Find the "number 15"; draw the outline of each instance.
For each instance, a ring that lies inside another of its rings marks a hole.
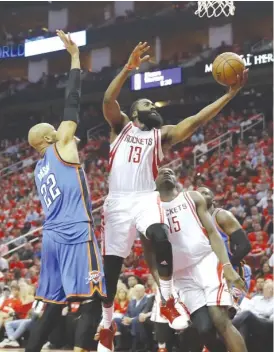
[[[181,230],[180,223],[178,220],[177,216],[172,216],[174,217],[168,218],[168,220],[170,229],[170,233],[175,233],[180,231]]]

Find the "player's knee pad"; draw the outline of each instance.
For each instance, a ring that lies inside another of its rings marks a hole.
[[[153,224],[148,227],[146,231],[146,237],[154,243],[156,244],[163,242],[169,241],[168,238],[168,234],[169,234],[168,230],[168,226],[165,224]]]
[[[152,247],[154,251],[158,270],[160,276],[165,277],[171,276],[173,271],[173,264],[172,247],[169,241],[168,236],[168,226],[164,224],[154,224],[149,226],[146,233],[147,238],[152,241]]]

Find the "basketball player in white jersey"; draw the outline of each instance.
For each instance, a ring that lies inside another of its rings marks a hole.
[[[228,288],[227,282],[242,290],[245,286],[244,282],[233,268],[231,264],[223,241],[212,221],[211,216],[207,209],[207,205],[202,195],[197,191],[185,192],[180,192],[177,187],[177,182],[175,174],[171,169],[164,168],[160,170],[156,181],[157,189],[160,193],[162,204],[169,222],[170,234],[169,239],[172,245],[173,253],[173,264],[174,286],[180,298],[188,309],[194,327],[203,332],[207,329],[204,326],[208,313],[220,335],[224,338],[227,349],[231,352],[247,352],[243,338],[231,322],[227,313],[227,309],[232,303],[232,298]]]
[[[142,62],[149,60],[149,55],[142,56],[149,48],[146,42],[138,44],[131,54],[127,64],[111,83],[104,95],[103,108],[104,116],[111,128],[110,140],[109,177],[109,194],[105,201],[102,222],[102,229],[104,266],[108,297],[103,306],[103,328],[100,333],[98,351],[109,350],[113,348],[112,341],[114,332],[111,326],[114,298],[118,279],[123,261],[129,254],[135,238],[136,230],[141,233],[142,237],[148,239],[151,244],[152,255],[155,256],[160,279],[160,286],[162,298],[161,314],[167,318],[171,326],[176,329],[186,328],[186,317],[179,312],[180,308],[171,295],[171,287],[173,267],[172,258],[172,248],[168,238],[168,227],[156,188],[155,183],[158,167],[167,149],[191,136],[196,129],[217,115],[226,104],[234,97],[244,84],[247,78],[247,71],[238,80],[237,84],[229,89],[228,93],[195,115],[185,119],[177,125],[162,126],[163,122],[153,103],[147,99],[141,99],[133,103],[128,116],[121,111],[117,99],[122,87],[132,70],[138,69]]]

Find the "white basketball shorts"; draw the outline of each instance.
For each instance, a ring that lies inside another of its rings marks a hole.
[[[222,266],[214,252],[211,252],[197,264],[180,271],[180,277],[175,276],[174,284],[180,298],[186,306],[191,314],[203,306],[229,306],[233,304],[233,301],[223,274]]]
[[[162,208],[159,193],[155,192],[137,193],[131,194],[109,194],[105,201],[103,208],[101,227],[102,243],[102,255],[114,255],[126,258],[130,253],[133,244],[137,234],[136,230],[144,235],[146,234],[146,231],[149,226],[156,223],[163,223],[168,225],[164,210]]]

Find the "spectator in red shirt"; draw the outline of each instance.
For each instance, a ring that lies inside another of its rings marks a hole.
[[[19,255],[16,253],[14,253],[11,258],[9,262],[9,266],[10,270],[13,270],[17,268],[18,269],[24,269],[25,267],[24,263],[21,260],[20,262]]]
[[[251,255],[256,256],[260,256],[264,255],[267,248],[267,243],[264,238],[264,237],[261,233],[257,233],[256,236],[256,241],[253,242],[252,245]]]
[[[13,315],[19,313],[22,305],[22,302],[20,298],[20,288],[17,284],[13,284],[11,287],[11,298],[6,299],[3,303],[0,308],[0,327],[1,329],[4,323],[4,322],[12,318]]]
[[[265,280],[269,279],[273,280],[273,276],[272,269],[270,267],[268,262],[265,262],[262,267],[262,272]]]
[[[129,302],[128,296],[128,292],[123,288],[119,288],[117,292],[116,297],[114,303],[114,313],[125,316],[124,315],[127,310]]]
[[[29,270],[27,275],[26,276],[27,280],[28,278],[29,283],[33,285],[37,284],[38,280],[38,278],[37,271],[35,267],[31,267]]]
[[[253,186],[252,182],[248,182],[241,192],[241,193],[244,198],[248,198],[256,194],[257,193],[255,188]]]

